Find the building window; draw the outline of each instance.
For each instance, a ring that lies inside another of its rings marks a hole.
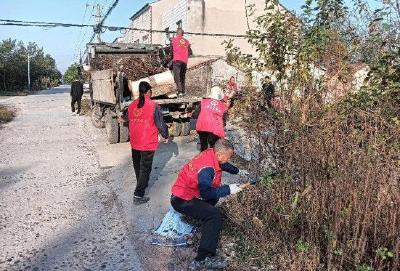
[[[149,35],[147,34],[148,35],[144,35],[142,39],[143,41],[143,43],[148,43]]]
[[[176,22],[177,28],[182,28],[182,20],[180,20]]]
[[[134,44],[139,44],[139,39],[136,39],[134,42]]]

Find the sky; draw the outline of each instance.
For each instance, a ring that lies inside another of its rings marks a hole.
[[[56,22],[86,24],[94,24],[95,22],[93,6],[99,3],[103,8],[103,15],[114,0],[5,0],[0,0],[0,19],[8,19],[30,21]],[[46,29],[35,27],[4,26],[0,25],[0,40],[11,38],[17,40],[21,40],[25,43],[30,42],[35,42],[51,55],[55,58],[59,71],[64,72],[71,63],[79,62],[79,51],[85,49],[85,45],[88,41],[93,33],[91,28],[56,28]],[[128,26],[130,17],[149,1],[143,0],[119,0],[118,4],[107,19],[104,25],[121,26]],[[281,0],[280,2],[290,10],[300,13],[300,8],[305,0]],[[109,42],[113,41],[116,37],[121,36],[121,32],[108,32],[102,34],[103,41]]]

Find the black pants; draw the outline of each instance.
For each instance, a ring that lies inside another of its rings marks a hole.
[[[185,77],[187,68],[187,64],[183,62],[179,61],[174,61],[173,64],[174,81],[175,81],[177,88],[177,92],[180,93],[185,93]]]
[[[75,97],[72,96],[71,99],[71,108],[72,112],[75,112],[75,103],[77,103],[77,114],[79,114],[81,110],[81,98],[82,98],[81,96]]]
[[[145,189],[147,188],[149,180],[152,167],[152,164],[154,156],[155,151],[140,151],[132,149],[132,157],[133,165],[137,181],[136,189],[135,190],[134,195],[139,197],[143,197],[145,193]]]
[[[192,218],[201,220],[203,224],[202,233],[197,255],[196,260],[200,261],[209,256],[215,256],[220,232],[223,222],[223,215],[221,211],[214,206],[219,200],[212,200],[204,201],[196,198],[189,201],[184,200],[174,196],[171,196],[171,205],[176,211],[186,215]]]
[[[218,139],[220,139],[220,137],[210,132],[198,131],[201,146],[200,150],[203,151],[210,147],[210,148],[214,147],[215,144]]]

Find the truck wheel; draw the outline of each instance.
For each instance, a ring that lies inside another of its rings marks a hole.
[[[105,126],[105,124],[103,120],[102,119],[102,114],[101,110],[99,106],[94,106],[92,110],[91,116],[91,120],[94,126],[94,127],[99,128],[104,128]]]
[[[186,121],[182,123],[181,137],[182,136],[186,136],[190,134],[191,127],[190,126],[190,122],[188,121]]]
[[[174,121],[171,126],[170,128],[169,126],[169,135],[173,137],[177,137],[181,135],[182,129],[182,123],[177,121]]]
[[[107,114],[106,116],[105,127],[106,129],[108,142],[111,144],[115,144],[118,143],[119,135],[119,129],[117,119],[112,116],[111,114]]]
[[[119,124],[119,142],[122,143],[128,142],[129,138],[129,131],[128,126],[126,126],[123,124]]]

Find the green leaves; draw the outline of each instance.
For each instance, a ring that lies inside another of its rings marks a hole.
[[[58,84],[61,78],[61,73],[57,70],[55,61],[49,54],[45,54],[43,48],[41,48],[35,43],[30,42],[25,46],[23,42],[10,39],[0,41],[0,91],[20,91],[27,89],[28,77],[27,75],[28,53],[30,57],[30,63],[31,85],[33,90],[50,87]]]
[[[77,63],[73,63],[75,64],[70,65],[64,74],[64,83],[71,84],[78,76],[78,70],[79,64]]]
[[[394,253],[392,251],[388,250],[389,249],[385,247],[381,247],[376,250],[376,256],[382,260],[384,261],[394,257]]]

